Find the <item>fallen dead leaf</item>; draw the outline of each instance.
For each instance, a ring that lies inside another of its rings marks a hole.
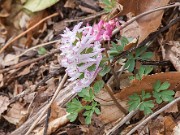
[[[80,5],[79,4],[79,8],[84,12],[95,14],[97,12],[94,10]]]
[[[178,103],[176,103],[174,104],[163,112],[167,113],[177,113],[179,111],[178,108]]]
[[[159,116],[154,120],[153,120],[149,123],[149,127],[150,133],[152,135],[163,135],[160,133],[164,132],[164,117],[160,115],[161,116]]]
[[[3,67],[12,65],[17,64],[19,59],[17,59],[19,58],[13,59],[17,56],[13,54],[8,54],[4,57],[5,58],[0,61],[0,65],[4,66]]]
[[[104,124],[112,123],[119,119],[124,117],[124,115],[114,103],[108,93],[103,89],[104,90],[102,90],[98,93],[96,98],[94,99],[101,104],[101,113],[100,116],[99,114],[97,118]],[[124,102],[120,102],[123,107],[127,108],[126,103]]]
[[[70,8],[74,9],[76,6],[75,0],[67,0],[64,6],[66,8]]]
[[[144,76],[142,80],[136,80],[132,81],[131,85],[130,86],[125,88],[115,95],[117,98],[121,100],[128,99],[128,96],[132,95],[134,93],[141,93],[143,89],[144,90],[150,92],[151,92],[153,88],[153,84],[158,80],[160,80],[162,82],[168,81],[171,84],[169,89],[172,89],[173,90],[180,81],[180,72],[166,72],[164,73],[159,73],[151,75],[145,76]],[[174,79],[171,78],[173,77]]]
[[[10,104],[9,99],[8,97],[4,96],[0,96],[0,117],[2,113],[7,110],[8,105]]]
[[[165,60],[170,60],[174,66],[176,70],[180,72],[180,42],[178,41],[171,41],[166,45],[164,47],[165,51],[163,55]]]
[[[69,114],[68,113],[50,122],[48,125],[47,135],[49,135],[55,131],[60,127],[64,125],[69,122],[69,119],[67,117]],[[38,131],[39,130],[35,130],[36,134],[35,132],[35,135],[43,135],[44,131],[44,128],[42,128],[42,129]]]
[[[180,135],[180,121],[177,126],[174,127],[173,131],[173,135]]]
[[[17,103],[12,104],[10,109],[8,110],[7,114],[3,115],[2,116],[9,122],[17,126],[19,126],[24,123],[24,122],[26,119],[28,115],[27,109],[25,108],[24,107],[20,102],[15,102]]]
[[[160,26],[162,17],[163,15],[163,11],[158,11],[142,17],[133,23],[129,25],[121,31],[123,36],[136,38],[139,37],[139,43],[143,41],[149,34],[157,30],[158,27]],[[140,1],[135,0],[131,0],[127,2],[126,0],[118,0],[118,1],[123,7],[123,11],[119,14],[121,15],[125,15],[131,12],[135,16],[149,10],[154,9],[158,7],[165,6],[170,1],[168,0],[138,0]]]
[[[66,113],[65,109],[60,107],[61,106],[58,106],[56,102],[53,102],[51,106],[51,110],[50,121],[49,119],[50,122],[56,119],[57,118],[58,118],[66,114]]]
[[[174,120],[171,116],[165,116],[164,118],[164,122],[165,134],[169,135],[173,132],[173,128],[176,126],[176,122]]]
[[[4,84],[3,79],[3,74],[0,74],[0,86],[1,88]]]

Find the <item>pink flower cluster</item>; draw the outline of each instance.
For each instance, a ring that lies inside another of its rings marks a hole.
[[[100,70],[99,65],[102,59],[102,51],[104,50],[101,46],[101,41],[104,40],[110,40],[110,36],[112,35],[112,32],[116,25],[114,20],[107,22],[101,21],[97,24],[93,26],[89,26],[81,27],[82,23],[83,22],[81,22],[75,26],[74,27],[72,31],[69,29],[67,27],[65,31],[64,29],[64,34],[62,34],[60,49],[62,51],[61,55],[62,57],[61,61],[61,65],[66,68],[67,75],[71,78],[68,80],[72,81],[76,81],[76,84],[74,88],[73,87],[74,92],[78,92],[82,90],[83,88],[87,87],[93,82],[97,75]]]

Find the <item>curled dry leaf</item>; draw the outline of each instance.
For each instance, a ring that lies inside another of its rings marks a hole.
[[[3,115],[2,116],[9,122],[15,125],[19,126],[24,123],[24,122],[26,119],[28,115],[28,112],[26,108],[24,108],[24,107],[21,103],[17,102],[13,104],[12,104],[10,109],[8,110],[7,114]]]
[[[163,11],[158,11],[142,17],[122,30],[122,35],[128,37],[132,37],[136,38],[139,37],[139,43],[143,41],[149,34],[157,30],[158,27],[160,26],[162,17],[163,15]],[[154,9],[158,7],[164,6],[168,4],[169,0],[141,0],[139,1],[135,0],[131,0],[127,2],[126,0],[118,0],[119,3],[123,6],[123,10],[120,14],[120,15],[124,15],[130,13],[130,12],[134,15],[136,16],[137,15],[152,9]]]
[[[170,41],[166,46],[165,44],[164,49],[165,51],[163,55],[165,60],[170,60],[174,66],[176,70],[180,72],[180,42],[178,41]]]
[[[176,85],[179,84],[180,80],[180,72],[166,72],[164,73],[159,73],[151,75],[146,76],[141,80],[136,80],[132,81],[131,85],[130,86],[125,88],[115,95],[118,99],[123,100],[128,99],[128,97],[134,93],[141,93],[143,89],[144,90],[150,92],[153,90],[153,84],[158,80],[160,80],[162,82],[168,81],[171,84],[169,89],[175,89]],[[175,79],[172,79],[173,78]]]
[[[10,104],[9,99],[8,97],[4,96],[0,96],[0,117],[2,113],[7,110],[8,105]]]

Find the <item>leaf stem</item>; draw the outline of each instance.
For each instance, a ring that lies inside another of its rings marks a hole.
[[[128,113],[126,109],[118,102],[113,93],[109,87],[108,85],[107,87],[106,83],[104,86],[107,91],[115,103],[116,105],[119,109],[120,110],[125,114],[127,114]]]
[[[110,66],[110,68],[112,72],[112,73],[114,76],[116,84],[116,88],[119,89],[120,89],[120,84],[118,75],[116,73],[113,68],[109,59],[109,56],[107,52],[107,49],[105,49],[105,54],[108,59],[108,66]],[[108,45],[109,47],[109,43],[108,41]]]

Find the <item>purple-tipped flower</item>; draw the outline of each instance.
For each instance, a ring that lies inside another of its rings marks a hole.
[[[82,27],[81,29],[82,22],[81,22],[74,27],[72,31],[67,28],[64,30],[64,34],[62,34],[60,49],[62,51],[61,56],[62,56],[61,65],[66,68],[66,71],[69,77],[70,77],[69,81],[75,81],[76,79],[76,85],[73,90],[75,91],[73,92],[78,92],[82,90],[83,88],[87,87],[93,82],[97,75],[100,70],[99,65],[102,59],[102,54],[101,52],[105,49],[101,48],[101,43],[99,43],[103,40],[109,40],[113,30],[115,26],[115,23],[109,23],[111,22],[105,23],[104,21],[100,21],[97,25]]]

